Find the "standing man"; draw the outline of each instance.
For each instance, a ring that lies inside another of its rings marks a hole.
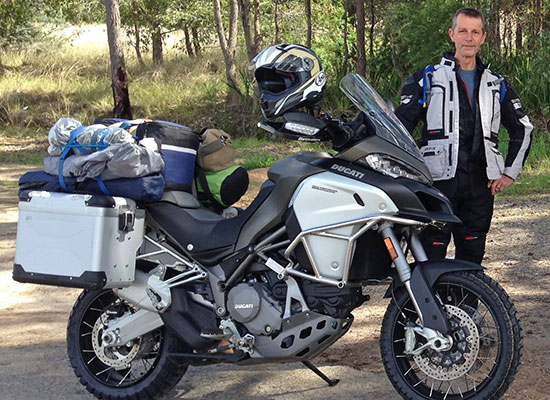
[[[518,177],[530,149],[532,125],[524,112],[517,94],[508,81],[495,72],[490,71],[477,55],[486,38],[483,13],[473,8],[461,8],[454,14],[449,35],[455,46],[455,53],[444,53],[440,65],[429,66],[408,78],[402,89],[400,105],[395,113],[410,133],[421,119],[424,123],[420,146],[420,151],[434,179],[434,185],[451,200],[456,214],[463,223],[447,227],[441,231],[434,228],[427,228],[423,240],[429,259],[445,258],[452,232],[456,248],[456,258],[480,264],[484,256],[486,238],[492,218],[494,194],[501,192]],[[498,150],[498,138],[501,121],[509,133],[510,141],[506,161]]]

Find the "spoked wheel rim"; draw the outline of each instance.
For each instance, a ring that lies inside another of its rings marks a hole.
[[[440,282],[434,288],[437,297],[442,301],[451,325],[451,335],[454,344],[450,350],[439,353],[433,350],[427,350],[418,356],[405,355],[405,327],[408,323],[417,321],[418,317],[409,298],[400,309],[400,313],[393,326],[393,349],[397,367],[405,380],[412,389],[424,398],[441,399],[449,400],[471,398],[487,386],[495,374],[503,345],[503,339],[494,313],[484,296],[475,289],[462,284],[451,282]]]
[[[117,311],[119,315],[133,312],[132,308],[120,299],[111,291],[105,291],[98,294],[89,304],[80,321],[78,331],[80,356],[92,377],[106,386],[120,388],[132,386],[145,379],[154,369],[158,363],[160,358],[163,339],[162,330],[158,329],[132,341],[126,345],[112,348],[104,346],[102,340],[103,332],[112,315],[113,311]]]

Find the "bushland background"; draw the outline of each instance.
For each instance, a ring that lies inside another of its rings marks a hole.
[[[40,164],[46,145],[47,131],[59,117],[70,116],[88,125],[100,117],[127,116],[175,121],[196,129],[216,126],[235,136],[246,168],[266,166],[289,152],[285,146],[274,140],[266,141],[256,125],[261,118],[253,93],[253,80],[247,68],[250,59],[265,47],[277,43],[301,43],[312,47],[320,58],[328,76],[328,88],[321,104],[323,108],[337,115],[348,107],[338,88],[339,79],[347,73],[355,71],[363,75],[382,95],[398,104],[400,84],[414,71],[439,61],[442,51],[453,49],[447,33],[453,13],[461,6],[475,6],[486,14],[488,39],[482,50],[482,58],[514,85],[535,127],[531,152],[523,177],[507,194],[546,192],[550,179],[550,140],[547,128],[550,110],[550,0],[486,0],[468,1],[446,0],[407,1],[383,0],[85,0],[2,0],[0,4],[0,161]],[[118,33],[119,52],[110,56],[106,31]],[[507,133],[502,130],[500,148],[505,152],[508,142]],[[126,92],[119,95],[113,82],[125,85]],[[106,17],[106,10],[118,10],[118,18]],[[123,82],[111,79],[119,72],[124,74]],[[120,109],[121,97],[127,97],[128,103]]]
[[[498,196],[484,266],[506,289],[517,306],[524,327],[524,362],[505,399],[550,400],[547,381],[540,378],[550,373],[548,338],[550,327],[550,142],[546,124],[550,117],[550,0],[408,1],[380,0],[109,0],[0,0],[0,333],[0,399],[90,399],[73,374],[65,352],[65,325],[78,290],[20,284],[11,279],[17,220],[17,178],[26,170],[39,167],[46,152],[48,130],[59,117],[70,116],[88,125],[98,118],[117,116],[111,68],[111,59],[122,63],[132,117],[171,120],[194,128],[219,127],[233,135],[241,163],[251,170],[252,189],[242,202],[249,202],[265,176],[265,168],[279,158],[302,149],[297,143],[267,138],[255,127],[261,116],[254,100],[252,81],[246,70],[249,61],[257,52],[271,44],[287,42],[310,45],[318,54],[328,75],[329,86],[321,105],[335,115],[349,110],[338,90],[338,80],[348,72],[358,71],[385,97],[397,103],[400,85],[413,71],[438,62],[442,51],[453,49],[447,33],[455,9],[467,5],[481,8],[487,17],[488,43],[483,47],[482,58],[513,83],[535,127],[530,157],[518,182]],[[385,376],[378,350],[379,327],[387,301],[381,299],[383,288],[373,288],[372,301],[354,312],[356,321],[347,335],[316,360],[326,373],[343,381],[336,389],[340,398],[397,398]],[[225,366],[194,370],[183,379],[169,398],[333,398],[335,393],[326,389],[319,380],[295,364],[287,366],[227,370]],[[117,25],[106,19],[106,8],[118,7],[120,15],[120,52],[111,57],[107,31],[116,31]],[[504,152],[508,144],[506,131],[502,131],[500,145]]]

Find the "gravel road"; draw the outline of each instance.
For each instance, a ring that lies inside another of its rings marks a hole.
[[[14,253],[17,215],[16,192],[16,180],[26,166],[0,166],[0,333],[0,400],[67,399],[92,399],[75,377],[67,359],[65,348],[65,330],[70,309],[80,290],[21,284],[10,279]],[[172,399],[357,399],[390,400],[399,398],[389,383],[382,366],[378,348],[379,328],[387,300],[382,299],[383,288],[376,287],[371,290],[371,301],[354,312],[356,319],[350,331],[338,342],[315,360],[323,372],[342,381],[335,387],[331,388],[299,363],[245,367],[222,365],[191,369],[167,398]],[[537,195],[518,198],[497,198],[494,218],[484,264],[489,274],[503,285],[516,304],[522,319],[525,339],[524,364],[505,398],[534,400],[550,399],[544,376],[550,375],[550,238],[550,195]],[[253,182],[261,181],[266,171],[257,171],[250,174]]]

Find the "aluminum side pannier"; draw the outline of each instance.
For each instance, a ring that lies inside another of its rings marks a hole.
[[[17,228],[16,251],[13,277],[16,281],[79,288],[109,288],[130,286],[134,280],[136,252],[142,243],[144,234],[145,211],[136,207],[136,203],[131,199],[101,195],[73,194],[38,191],[20,192],[19,217]]]

